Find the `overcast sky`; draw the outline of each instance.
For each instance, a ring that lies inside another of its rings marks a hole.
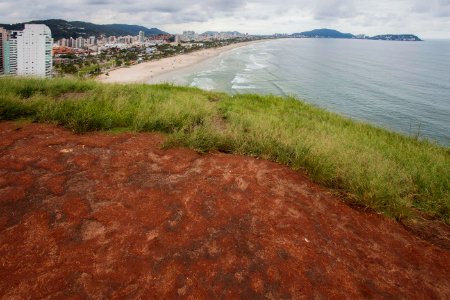
[[[185,30],[194,30],[198,32],[209,30],[225,31],[236,30],[244,33],[259,34],[286,33],[300,32],[317,28],[331,28],[356,34],[413,33],[425,38],[450,38],[450,0],[251,0],[55,0],[0,0],[0,23],[15,23],[39,19],[60,18],[72,21],[76,20],[87,21],[101,24],[118,23],[134,24],[155,27],[173,33],[180,33]]]

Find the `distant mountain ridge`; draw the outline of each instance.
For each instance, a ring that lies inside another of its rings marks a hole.
[[[101,25],[87,22],[77,21],[68,21],[60,19],[51,19],[47,20],[37,20],[23,23],[11,24],[0,24],[0,27],[4,27],[8,30],[20,30],[24,28],[24,24],[45,24],[51,29],[53,38],[57,40],[63,38],[73,38],[82,37],[86,38],[90,36],[94,36],[98,37],[102,35],[109,36],[115,36],[138,35],[139,31],[143,31],[146,36],[163,34],[167,34],[167,33],[157,28],[147,28],[143,26],[123,24],[109,24]]]
[[[356,37],[352,34],[348,33],[342,33],[336,30],[323,28],[325,29],[316,29],[311,31],[307,31],[299,33],[294,33],[293,36],[298,36],[314,38],[338,38],[349,39],[354,38]]]
[[[290,36],[294,37],[315,38],[326,38],[349,39],[361,39],[380,40],[403,41],[423,41],[415,35],[409,34],[392,34],[378,35],[371,37],[365,35],[361,35],[357,36],[350,33],[343,33],[336,30],[323,28],[325,29],[317,29],[303,32],[299,33],[295,33]]]

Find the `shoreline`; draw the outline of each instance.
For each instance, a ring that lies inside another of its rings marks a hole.
[[[252,41],[232,44],[218,48],[204,49],[185,54],[179,54],[174,56],[152,61],[146,62],[128,67],[119,68],[108,72],[109,76],[103,74],[97,77],[97,81],[105,83],[157,83],[161,77],[171,72],[181,70],[203,62],[216,57],[226,52],[256,43],[267,42],[267,40],[258,40]]]

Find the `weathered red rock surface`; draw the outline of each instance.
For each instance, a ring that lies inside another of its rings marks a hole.
[[[219,154],[200,155],[188,149],[160,150],[162,136],[154,134],[132,134],[110,135],[96,133],[79,136],[55,126],[31,124],[22,126],[3,121],[0,126],[0,294],[3,298],[101,299],[110,298],[274,298],[361,298],[450,299],[450,252],[420,239],[395,222],[378,215],[352,209],[299,173],[271,162],[233,155]]]

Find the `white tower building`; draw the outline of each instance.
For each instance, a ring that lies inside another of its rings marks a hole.
[[[38,24],[25,24],[25,30],[17,32],[17,75],[26,76],[34,76],[51,77],[52,71],[52,47],[53,41],[50,30],[46,25]]]
[[[143,31],[140,31],[139,34],[139,42],[141,45],[144,44],[145,40],[145,35]]]
[[[78,37],[76,40],[76,48],[81,49],[85,48],[85,41],[83,37]]]
[[[96,45],[96,37],[94,36],[90,36],[89,39],[89,45],[92,46]]]

